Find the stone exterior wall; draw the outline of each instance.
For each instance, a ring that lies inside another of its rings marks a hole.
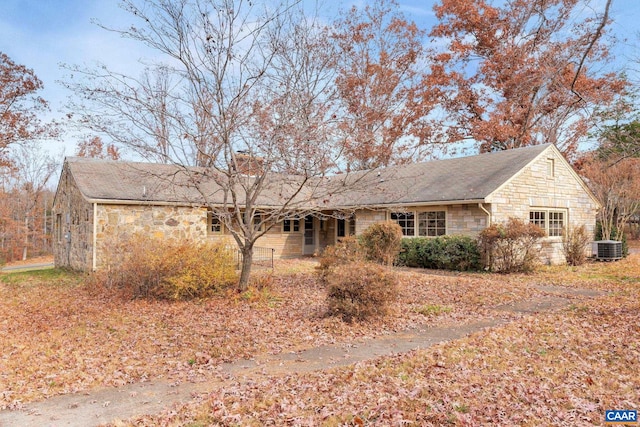
[[[356,232],[356,235],[359,235],[370,226],[376,223],[383,222],[387,221],[388,216],[386,211],[380,210],[374,210],[364,209],[357,211],[355,216],[356,220],[355,228]]]
[[[72,175],[63,167],[53,207],[54,219],[54,233],[53,244],[54,262],[56,267],[60,267],[86,271],[91,269],[93,253],[93,204],[87,202],[78,189]]]
[[[201,241],[207,238],[207,212],[205,208],[197,207],[179,206],[111,204],[98,204],[96,214],[96,250],[97,262],[96,268],[100,268],[107,247],[122,236],[140,233],[154,238],[165,239],[191,239],[197,241]]]
[[[589,234],[593,236],[595,228],[596,215],[598,207],[564,159],[554,150],[549,149],[535,161],[505,185],[493,194],[489,200],[491,204],[492,219],[494,223],[503,223],[510,217],[517,217],[528,223],[530,210],[557,209],[566,213],[565,227],[572,227],[585,225]],[[542,246],[542,254],[543,262],[550,264],[556,264],[565,262],[564,256],[562,252],[562,237],[546,237]]]
[[[446,211],[446,234],[451,235],[465,235],[474,236],[487,226],[487,221],[488,215],[481,210],[476,204],[457,204],[455,205],[423,206],[404,206],[397,209],[390,208],[384,211],[380,210],[359,210],[356,214],[356,234],[359,235],[371,225],[380,222],[391,221],[390,212],[409,212],[442,211]]]
[[[488,226],[488,215],[479,208],[477,204],[467,204],[463,205],[451,205],[446,207],[447,231],[447,235],[463,235],[475,237],[479,233]],[[485,209],[489,210],[486,206]]]

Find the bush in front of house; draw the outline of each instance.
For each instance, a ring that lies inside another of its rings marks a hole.
[[[401,226],[394,222],[381,222],[369,226],[359,237],[360,245],[366,259],[373,262],[390,266],[396,261],[401,249],[401,243],[403,236]]]
[[[357,238],[353,236],[349,236],[343,238],[334,245],[329,246],[324,249],[320,257],[317,269],[320,279],[324,282],[328,274],[338,267],[343,266],[349,263],[360,261],[364,261],[364,256],[359,242]]]
[[[397,279],[394,273],[387,268],[376,264],[359,261],[344,264],[339,268],[333,270],[326,276],[328,313],[329,315],[341,317],[344,321],[349,322],[355,320],[362,321],[374,316],[381,316],[387,313],[389,304],[397,297]]]
[[[461,271],[479,270],[481,267],[481,256],[476,239],[466,236],[442,236],[433,238],[422,237],[414,238],[403,238],[401,244],[401,251],[399,257],[399,264],[411,267],[435,269],[443,269]]]
[[[206,297],[237,283],[237,277],[233,255],[224,242],[196,242],[189,240],[165,240],[137,234],[132,236],[126,236],[107,246],[105,256],[106,264],[95,275],[97,284],[109,289],[121,291],[126,296],[135,298],[139,297],[178,300]]]
[[[566,228],[563,230],[562,243],[562,247],[565,258],[568,265],[575,266],[581,265],[585,263],[587,259],[587,252],[588,246],[592,240],[585,226],[582,225],[578,227]]]
[[[525,222],[517,218],[509,218],[505,224],[493,224],[482,231],[479,235],[479,247],[487,265],[492,271],[504,273],[523,272],[532,271],[539,262],[539,252],[540,240],[545,236],[545,232],[535,224]]]

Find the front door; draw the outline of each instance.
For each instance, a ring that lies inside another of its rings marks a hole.
[[[309,215],[304,218],[303,253],[305,255],[313,255],[316,249],[316,241],[314,221],[314,217]]]

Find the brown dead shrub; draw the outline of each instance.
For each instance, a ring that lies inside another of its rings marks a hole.
[[[353,236],[349,236],[341,239],[337,244],[326,247],[321,255],[317,269],[320,278],[324,283],[327,275],[337,267],[350,263],[360,261],[364,261],[364,256],[361,247],[357,238]]]
[[[394,273],[383,267],[375,264],[358,261],[343,265],[333,270],[327,275],[326,280],[328,285],[327,290],[328,314],[341,317],[345,321],[350,322],[354,320],[361,321],[373,316],[380,316],[386,314],[388,306],[396,298],[397,292],[397,279]]]
[[[487,266],[496,272],[507,273],[532,271],[539,262],[539,249],[540,239],[545,236],[545,232],[535,224],[524,222],[517,218],[509,218],[505,224],[493,224],[482,231],[479,236],[480,247]]]
[[[385,265],[392,265],[397,259],[401,249],[401,244],[403,237],[402,228],[396,222],[383,222],[370,225],[360,236],[360,243],[366,258],[370,261]]]
[[[567,264],[574,266],[583,265],[587,259],[587,249],[589,244],[593,239],[587,231],[585,225],[578,226],[580,227],[566,228],[563,231],[563,237],[562,241],[563,245],[563,252],[565,256]]]
[[[224,242],[196,242],[189,240],[168,240],[153,238],[144,235],[137,234],[130,236],[124,236],[107,246],[104,266],[95,273],[94,280],[95,285],[113,291],[117,291],[128,297],[136,298],[140,297],[179,300],[205,297],[222,290],[234,284],[237,279],[233,255]]]

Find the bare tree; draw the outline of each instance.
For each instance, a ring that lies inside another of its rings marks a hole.
[[[76,108],[84,125],[101,132],[148,158],[175,164],[189,186],[198,190],[200,199],[205,201],[214,220],[219,221],[233,237],[243,256],[239,289],[245,289],[249,281],[254,245],[273,225],[283,220],[321,213],[323,204],[330,197],[362,184],[365,174],[326,176],[344,164],[335,145],[335,99],[331,61],[331,48],[320,20],[305,14],[299,1],[260,6],[243,0],[150,0],[138,2],[127,0],[122,4],[139,22],[134,26],[116,31],[123,36],[145,44],[163,58],[164,63],[149,67],[141,79],[113,72],[103,66],[92,70],[73,68],[75,75],[85,77],[66,82],[85,102]]]
[[[40,213],[39,209],[44,203],[43,198],[46,192],[49,180],[59,165],[57,161],[48,154],[36,143],[16,145],[11,151],[12,167],[5,171],[7,201],[10,207],[6,213],[14,219],[15,235],[20,237],[22,242],[22,260],[28,259],[29,253],[29,248],[35,245],[35,242],[40,240],[43,231],[38,220]],[[19,244],[15,240],[14,245]],[[22,222],[21,227],[18,221]]]

